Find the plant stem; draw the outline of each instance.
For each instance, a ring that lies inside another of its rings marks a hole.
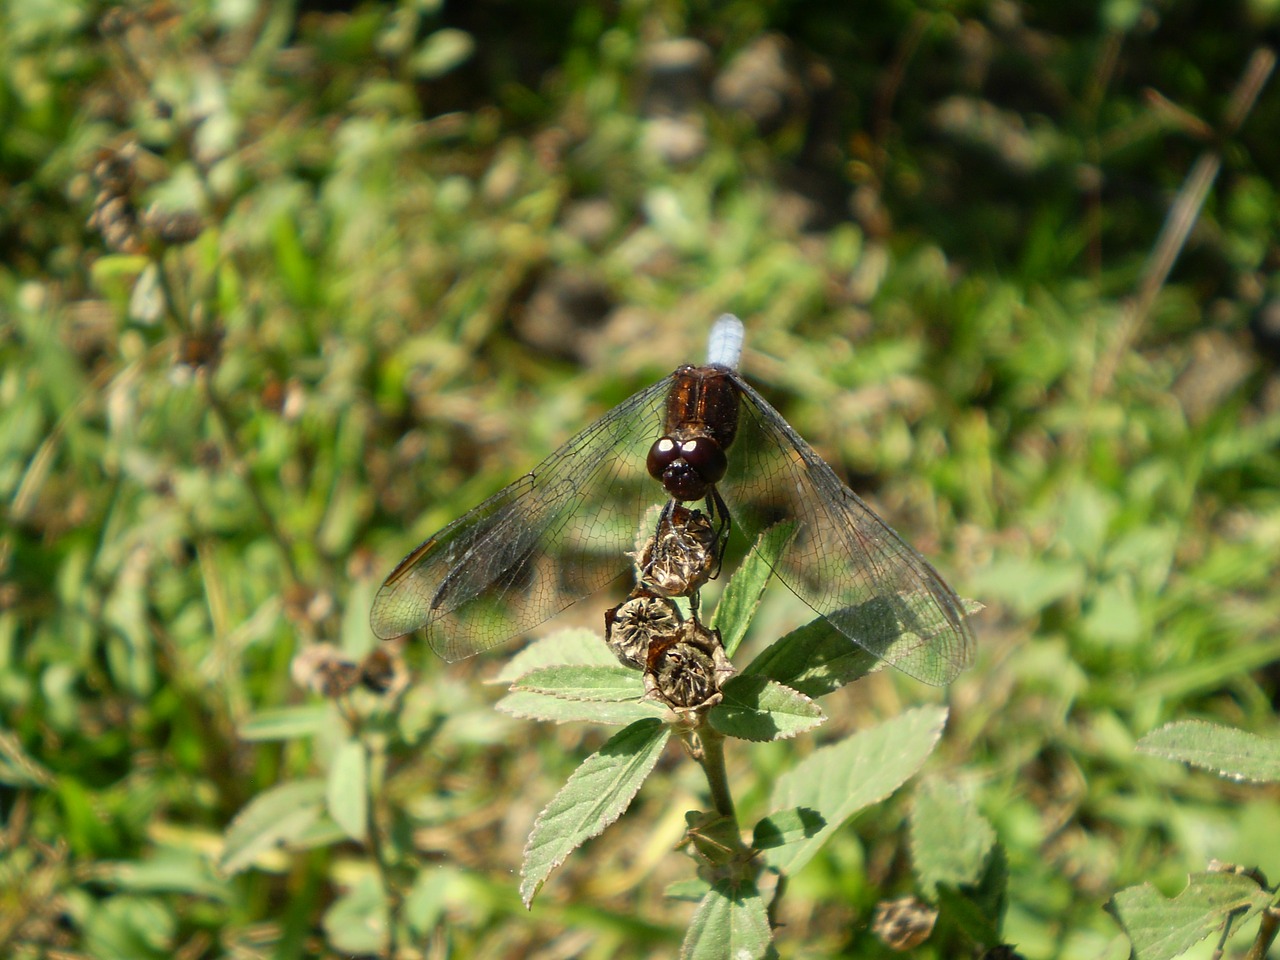
[[[387,857],[386,838],[380,826],[382,819],[379,815],[380,807],[385,795],[383,791],[386,768],[386,757],[385,744],[367,735],[361,737],[362,745],[366,752],[367,773],[366,786],[366,828],[368,836],[368,845],[388,907],[388,957],[395,957],[398,952],[398,931],[403,903]]]
[[[1244,960],[1263,960],[1280,930],[1280,913],[1274,908],[1269,908],[1263,912],[1257,936]]]
[[[699,761],[707,778],[714,807],[717,813],[737,821],[733,800],[729,790],[723,750],[724,736],[704,723],[698,731],[698,735],[701,746]]]

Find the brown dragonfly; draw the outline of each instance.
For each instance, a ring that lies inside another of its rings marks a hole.
[[[731,529],[753,543],[760,532],[781,521],[794,525],[789,547],[775,567],[777,578],[848,640],[915,678],[937,686],[949,682],[971,659],[973,643],[961,602],[931,565],[852,492],[784,419],[737,371],[743,336],[741,321],[726,313],[713,327],[706,365],[686,365],[627,399],[560,447],[538,466],[418,546],[388,576],[374,600],[370,623],[375,634],[386,640],[422,629],[432,649],[448,662],[464,659],[531,630],[577,600],[599,591],[632,568],[637,528],[661,495],[656,479],[674,505],[701,501],[723,536]]]

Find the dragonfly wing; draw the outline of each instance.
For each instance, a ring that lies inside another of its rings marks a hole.
[[[644,464],[649,445],[661,434],[664,404],[671,376],[630,397],[573,438],[534,469],[420,545],[393,570],[375,597],[370,620],[374,633],[385,640],[424,628],[431,648],[446,661],[462,660],[533,628],[577,600],[604,587],[630,566],[637,530],[645,510],[663,497],[662,488],[648,476]]]
[[[937,686],[950,682],[971,660],[973,643],[960,600],[928,562],[875,514],[751,386],[735,376],[743,401],[738,437],[730,454],[730,471],[719,487],[729,505],[734,522],[751,540],[774,522],[791,521],[797,525],[789,548],[774,573],[800,598],[849,639],[917,679]]]

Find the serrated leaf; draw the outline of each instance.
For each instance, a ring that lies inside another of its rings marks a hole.
[[[823,619],[819,618],[781,637],[758,655],[742,672],[743,676],[765,676],[813,698],[821,697],[877,669],[882,664],[878,658],[852,642]]]
[[[599,750],[584,761],[539,816],[525,848],[522,870],[521,897],[527,908],[550,872],[562,863],[571,852],[587,840],[600,834],[623,813],[656,763],[670,735],[670,727],[655,718],[636,721],[609,739]]]
[[[803,807],[797,807],[776,812],[760,820],[754,828],[752,845],[754,849],[760,850],[773,848],[814,836],[825,824],[825,820],[817,811]]]
[[[795,531],[795,523],[778,523],[763,532],[726,585],[720,599],[707,624],[711,629],[720,628],[722,642],[727,656],[732,658],[745,635],[773,571]]]
[[[993,943],[999,940],[1007,904],[1008,884],[1008,868],[1007,857],[1002,846],[996,842],[989,853],[985,867],[976,884],[958,888],[942,883],[936,887],[936,901],[940,911],[977,943]]]
[[[766,956],[772,939],[767,913],[762,898],[753,883],[739,883],[736,887],[727,880],[722,880],[710,887],[694,914],[681,949],[681,960],[757,960]]]
[[[616,662],[611,665],[557,665],[536,668],[518,679],[513,685],[512,690],[538,693],[564,700],[614,702],[641,699],[645,693],[642,674]]]
[[[913,866],[921,888],[930,898],[940,883],[958,887],[977,884],[995,842],[994,830],[977,809],[971,792],[960,785],[932,777],[920,782],[916,788],[910,823],[910,840]]]
[[[296,739],[315,735],[323,729],[331,716],[329,704],[311,704],[307,705],[261,711],[250,716],[238,729],[239,738],[248,741],[264,741]]]
[[[1184,762],[1212,771],[1225,778],[1258,782],[1280,782],[1280,740],[1265,738],[1240,730],[1202,721],[1191,720],[1172,723],[1151,732],[1138,741],[1136,748],[1139,752]]]
[[[779,778],[772,795],[772,806],[779,810],[799,806],[816,810],[827,824],[813,837],[768,851],[766,857],[771,866],[794,874],[817,853],[831,833],[857,811],[890,795],[921,767],[938,742],[947,717],[947,709],[935,706],[913,709],[876,727],[817,750]]]
[[[999,928],[993,917],[988,916],[976,902],[964,892],[946,883],[937,884],[932,894],[940,913],[961,930],[976,943],[992,943],[999,941]]]
[[[235,873],[248,867],[258,855],[301,835],[320,818],[324,806],[326,783],[322,779],[314,778],[275,786],[258,795],[233,819],[226,832],[223,851],[219,866],[225,873]]]
[[[355,740],[347,740],[337,746],[333,755],[327,779],[326,796],[329,814],[350,838],[363,841],[367,831],[368,811],[367,756],[363,744]]]
[[[1270,904],[1271,896],[1250,877],[1234,873],[1206,872],[1190,875],[1188,887],[1172,900],[1164,898],[1150,883],[1125,889],[1115,895],[1111,905],[1132,943],[1135,960],[1165,960],[1178,956],[1197,943],[1219,930],[1230,916],[1233,924],[1241,924]]]
[[[825,719],[825,714],[809,697],[764,677],[739,675],[728,679],[722,688],[723,700],[708,712],[708,718],[715,729],[727,736],[758,742],[787,739],[821,724]]]
[[[664,706],[648,700],[609,702],[593,702],[565,700],[539,693],[518,691],[506,695],[495,705],[498,710],[513,717],[561,723],[568,722],[589,722],[607,725],[626,725],[642,719],[664,719],[670,713]]]
[[[521,677],[540,667],[559,665],[590,665],[613,666],[620,664],[603,641],[603,617],[600,631],[581,629],[562,630],[534,641],[507,661],[499,672],[485,682],[508,686]]]

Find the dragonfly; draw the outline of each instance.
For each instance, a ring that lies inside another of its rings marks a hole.
[[[419,545],[393,568],[374,599],[370,627],[379,638],[392,639],[422,630],[431,649],[447,662],[468,658],[528,632],[578,600],[600,591],[632,568],[637,528],[664,493],[669,504],[705,503],[708,517],[751,542],[776,522],[793,525],[789,545],[773,566],[777,578],[846,640],[926,684],[946,685],[970,662],[974,645],[962,602],[933,567],[836,476],[835,472],[738,371],[744,335],[741,320],[726,313],[712,327],[706,365],[685,365],[628,398],[558,448],[539,465]]]

